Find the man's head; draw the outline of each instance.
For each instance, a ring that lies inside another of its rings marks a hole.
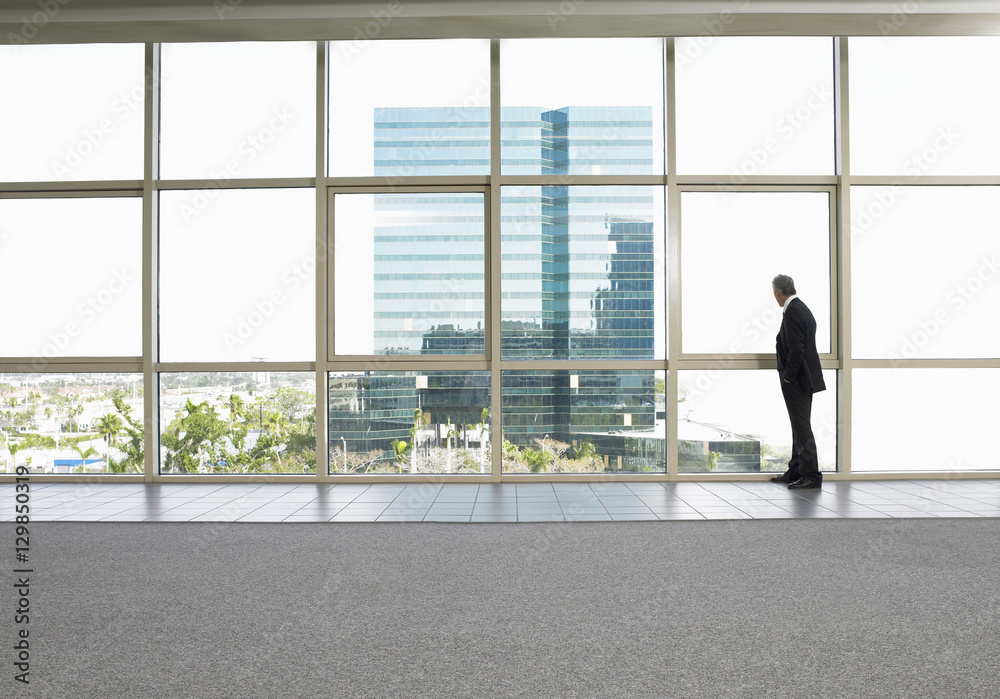
[[[772,279],[772,289],[778,305],[783,307],[786,300],[790,297],[796,294],[794,282],[789,275],[779,274]]]

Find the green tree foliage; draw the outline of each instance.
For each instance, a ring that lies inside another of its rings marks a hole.
[[[84,472],[85,470],[87,460],[93,456],[98,454],[97,450],[89,446],[85,449],[81,449],[80,444],[74,444],[73,448],[80,457],[82,462],[77,472]]]
[[[216,411],[207,401],[196,404],[188,399],[184,408],[178,414],[161,437],[161,443],[166,449],[165,465],[167,470],[196,473],[208,464],[209,468],[224,460],[220,449],[222,441],[228,432],[226,423],[222,421]]]
[[[553,455],[548,451],[543,448],[536,449],[528,447],[524,449],[521,455],[523,459],[528,465],[530,471],[535,473],[548,471],[553,459]]]
[[[45,435],[45,436],[35,433],[21,434],[18,449],[55,449],[57,446],[55,439],[53,437]]]
[[[392,445],[395,462],[401,464],[406,463],[411,449],[410,444],[405,440],[400,440],[393,440]]]
[[[117,415],[113,413],[109,413],[97,419],[95,426],[95,430],[100,437],[105,440],[106,447],[105,452],[107,460],[110,464],[110,449],[117,446],[119,437],[122,433],[124,427],[121,418]]]
[[[223,416],[207,401],[196,404],[189,399],[161,436],[161,443],[165,449],[165,467],[167,471],[197,473],[303,472],[315,469],[315,421],[312,394],[295,389],[277,389],[280,394],[276,399],[273,395],[248,403],[236,393],[219,401],[228,415]]]
[[[115,438],[115,445],[124,455],[122,459],[116,460],[108,455],[108,468],[110,472],[119,473],[142,472],[144,465],[144,431],[142,422],[132,417],[132,406],[126,403],[124,394],[120,392],[112,395],[112,400],[120,419],[118,423],[118,433]],[[110,414],[105,418],[118,416]]]

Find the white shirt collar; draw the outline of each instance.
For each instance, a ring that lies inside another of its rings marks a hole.
[[[787,298],[784,303],[782,307],[782,313],[784,314],[785,311],[792,300],[797,298],[797,294],[793,294],[793,295]]]

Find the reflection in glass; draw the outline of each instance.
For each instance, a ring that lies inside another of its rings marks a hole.
[[[11,473],[18,467],[25,467],[29,474],[40,473],[72,474],[81,473],[142,473],[144,468],[143,377],[136,373],[35,373],[31,374],[0,374],[0,472]]]
[[[39,362],[52,357],[139,356],[142,352],[142,201],[137,198],[72,198],[64,199],[0,199],[0,260],[5,261],[0,278],[0,356],[35,357]]]
[[[160,357],[164,361],[309,361],[315,356],[315,192],[310,188],[293,189],[215,190],[202,208],[196,208],[204,191],[177,190],[160,192],[160,301],[159,305]]]
[[[911,359],[918,358],[1000,358],[1000,335],[995,324],[1000,315],[1000,243],[996,234],[1000,227],[1000,187],[905,187],[896,185],[881,187],[851,187],[852,224],[851,237],[853,305],[852,310],[852,339],[855,358]]]
[[[0,128],[0,181],[65,181],[139,179],[143,176],[143,110],[147,81],[144,77],[144,44],[71,44],[67,45],[22,45],[0,46],[0,91],[5,101]]]
[[[931,471],[950,472],[997,469],[996,456],[990,440],[1000,422],[1000,403],[995,398],[1000,392],[1000,369],[910,368],[854,369],[852,373],[852,472]]]
[[[335,348],[336,354],[484,354],[485,345],[484,195],[477,193],[381,194],[336,195],[334,232]]]
[[[163,44],[161,45],[160,176],[167,179],[204,178],[223,183],[235,178],[302,177],[315,175],[315,140],[316,48],[314,42],[245,42]]]
[[[490,373],[483,371],[402,372],[338,372],[329,375],[329,430],[330,472],[335,473],[486,473],[490,471],[490,451],[492,428],[490,417]]]
[[[315,472],[315,379],[312,373],[259,371],[255,372],[197,372],[160,374],[160,473],[210,474],[215,473],[259,473],[274,474]]]
[[[788,415],[782,396],[777,371],[708,369],[678,372],[678,419],[679,471],[683,473],[784,471],[791,456],[792,436]],[[813,395],[812,428],[817,443],[819,463],[822,471],[836,470],[837,423],[836,398],[837,375],[835,371],[823,371],[827,390]]]
[[[793,277],[798,294],[814,314],[818,326],[816,338],[819,353],[831,352],[830,198],[827,192],[683,192],[682,197],[682,341],[684,353],[773,353],[782,315],[771,291],[771,279],[780,273]]]
[[[502,173],[506,175],[581,174],[592,175],[631,174],[657,174],[663,172],[663,45],[661,39],[529,39],[503,40],[501,44],[502,117],[501,134]],[[554,79],[539,79],[540,71]]]
[[[505,359],[555,358],[624,359],[652,359],[664,356],[663,205],[661,189],[650,187],[503,187],[501,200],[502,318],[502,352]]]
[[[623,371],[583,370],[579,371],[505,371],[502,378],[503,402],[503,472],[551,473],[556,472],[594,473],[599,472],[662,472],[665,468],[665,372],[649,370]]]
[[[752,175],[818,175],[834,173],[834,135],[833,40],[829,37],[715,37],[707,43],[704,37],[676,38],[675,57],[677,68],[677,166],[679,173],[725,175],[728,182],[739,184]]]
[[[1000,92],[993,88],[1000,80],[1000,36],[931,37],[894,37],[850,37],[850,134],[852,175],[996,175],[1000,151]]]

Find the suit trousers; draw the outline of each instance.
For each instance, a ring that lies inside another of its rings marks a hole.
[[[801,478],[808,478],[822,480],[822,475],[819,470],[816,442],[811,427],[811,411],[813,396],[812,391],[804,391],[799,385],[781,380],[782,393],[791,424],[793,440],[791,458],[788,464],[788,471],[793,475],[797,474]]]

